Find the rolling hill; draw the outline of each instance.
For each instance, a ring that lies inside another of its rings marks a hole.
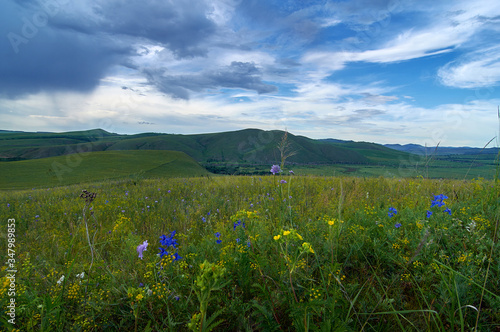
[[[23,189],[37,187],[51,187],[113,179],[136,178],[180,177],[201,176],[210,174],[193,159],[182,152],[176,151],[159,151],[137,150],[135,151],[107,151],[91,152],[28,160],[5,162],[0,162],[0,189]]]
[[[277,146],[284,135],[284,131],[266,131],[255,129],[248,129],[221,133],[186,135],[148,133],[133,135],[122,135],[110,133],[100,129],[95,130],[60,133],[34,133],[0,132],[0,161],[14,161],[45,158],[84,152],[138,150],[164,150],[181,151],[201,163],[271,164],[279,162],[280,158]],[[402,158],[409,158],[407,153],[393,150],[377,144],[360,142],[334,142],[315,140],[302,136],[298,136],[288,133],[288,139],[291,149],[295,154],[286,161],[297,164],[333,164],[337,163],[354,164],[392,164]]]

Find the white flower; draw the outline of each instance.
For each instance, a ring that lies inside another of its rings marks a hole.
[[[81,274],[77,274],[76,277],[78,278],[83,279],[85,274],[83,271]]]
[[[61,284],[64,280],[65,278],[64,274],[57,282],[57,284]]]

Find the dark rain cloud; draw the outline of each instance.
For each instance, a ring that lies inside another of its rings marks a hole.
[[[65,90],[88,92],[95,88],[114,65],[129,65],[129,57],[138,53],[132,46],[136,43],[145,42],[166,47],[178,58],[202,56],[208,52],[204,42],[217,31],[215,24],[207,18],[206,12],[209,8],[202,2],[169,2],[157,0],[147,1],[131,0],[127,1],[109,0],[84,1],[54,0],[37,1],[33,0],[2,0],[0,4],[0,56],[0,96],[13,98],[42,91],[56,91]]]
[[[183,75],[168,75],[165,70],[154,70],[148,69],[144,71],[148,78],[150,84],[156,86],[159,90],[176,98],[185,99],[189,99],[191,92],[199,92],[206,89],[227,88],[237,88],[253,90],[260,94],[274,92],[278,90],[275,86],[262,82],[262,74],[259,68],[256,67],[254,63],[246,62],[232,62],[231,65],[219,68],[216,70],[208,70],[197,74]]]

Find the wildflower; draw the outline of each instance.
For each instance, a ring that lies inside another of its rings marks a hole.
[[[329,220],[328,223],[331,227],[332,226],[334,225],[334,220]]]
[[[177,252],[172,255],[173,261],[176,261],[182,259],[182,258]]]
[[[137,250],[138,254],[139,254],[139,258],[143,259],[143,251],[144,251],[148,250],[146,249],[148,245],[148,244],[147,240],[142,243],[144,244],[139,245],[136,250]]]
[[[447,208],[443,211],[449,214],[450,216],[451,214],[451,210],[448,208]]]
[[[216,232],[215,235],[217,238],[220,238],[221,235],[220,232]]]
[[[401,223],[396,223],[395,226],[395,228],[400,228],[401,227]]]
[[[81,274],[77,274],[76,277],[78,278],[83,279],[85,274],[83,271]]]
[[[446,204],[442,201],[445,199],[448,199],[448,197],[442,194],[438,195],[434,195],[434,198],[431,203],[431,207],[433,207],[437,205],[439,207],[443,206]]]
[[[143,295],[141,293],[137,295],[136,298],[137,301],[141,301],[143,299]]]
[[[314,254],[314,250],[313,250],[311,245],[309,244],[311,243],[305,242],[302,245],[302,247],[304,251],[305,252],[309,252]]]
[[[270,171],[274,176],[277,173],[283,172],[282,171],[279,165],[273,165]]]
[[[275,241],[276,239],[276,241],[279,240],[281,237],[281,235],[277,235],[273,237]]]
[[[176,232],[175,229],[173,232],[172,230],[170,237],[165,237],[167,236],[163,235],[160,237],[160,244],[161,244],[166,247],[171,246],[174,248],[178,245],[177,240],[173,238],[175,236]]]
[[[163,258],[163,256],[167,255],[170,253],[163,248],[164,247],[159,247],[160,253],[158,255],[161,257],[159,258]]]
[[[57,282],[57,284],[61,284],[64,280],[65,278],[64,274]]]
[[[398,213],[396,209],[392,207],[389,208],[388,216],[391,218],[393,217]]]
[[[10,205],[11,204],[7,203],[7,207],[10,207]]]
[[[202,217],[202,221],[205,222],[206,222],[206,218],[204,217]]]
[[[238,239],[237,237],[236,242],[239,243],[240,241],[239,237]]]
[[[289,173],[290,175],[294,175],[294,174],[293,170],[290,170]]]
[[[281,181],[280,179],[280,183],[284,184],[288,182],[287,181],[282,179]]]
[[[283,234],[285,236],[289,235],[291,232],[289,231],[284,231]]]
[[[426,218],[430,218],[433,213],[432,211],[427,210],[426,217]]]

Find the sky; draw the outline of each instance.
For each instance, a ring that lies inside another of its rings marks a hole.
[[[186,134],[209,133],[255,128],[266,130],[287,130],[291,133],[317,139],[326,138],[385,143],[482,147],[499,134],[499,121],[497,109],[500,104],[500,0],[414,0],[291,1],[282,0],[1,0],[0,8],[0,129],[9,130],[61,132],[99,128],[115,133],[128,134],[151,132]],[[494,139],[489,147],[498,145],[499,139]]]

